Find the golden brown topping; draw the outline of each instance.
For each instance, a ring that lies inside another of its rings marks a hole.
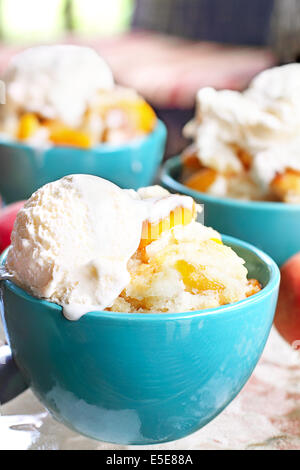
[[[262,287],[258,280],[254,279],[249,279],[248,282],[249,287],[249,291],[247,292],[246,296],[249,297],[259,292],[262,288]]]
[[[300,196],[300,172],[291,169],[287,169],[284,173],[277,174],[271,183],[271,188],[277,197],[281,200],[285,201],[290,198],[294,196]]]

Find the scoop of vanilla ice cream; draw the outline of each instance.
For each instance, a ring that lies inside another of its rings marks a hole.
[[[266,111],[276,117],[279,123],[279,130],[267,145],[261,145],[254,157],[252,171],[253,178],[260,186],[266,190],[277,173],[283,173],[288,167],[300,172],[300,64],[295,63],[269,69],[263,72],[256,77],[251,83],[246,93],[248,97],[254,100]]]
[[[275,116],[279,119],[283,130],[289,134],[299,130],[300,122],[300,63],[293,63],[286,65],[280,66],[265,70],[254,78],[245,92],[244,95],[253,100],[266,112]]]
[[[34,295],[63,305],[65,315],[70,319],[76,319],[88,311],[105,308],[111,304],[129,282],[130,278],[127,268],[127,262],[139,245],[144,214],[142,206],[127,193],[108,181],[89,175],[72,175],[46,185],[34,193],[17,215],[12,235],[12,244],[7,256],[6,267],[16,282]]]
[[[186,126],[184,130],[185,137],[194,137],[199,157],[204,165],[212,168],[222,173],[230,172],[237,173],[242,170],[242,164],[236,153],[236,146],[243,148],[252,154],[257,148],[264,147],[271,136],[280,130],[280,123],[276,117],[260,108],[258,103],[239,92],[228,90],[217,91],[208,87],[200,90],[197,95],[197,116],[193,123]]]
[[[288,142],[282,143],[260,152],[255,157],[251,170],[251,174],[254,180],[263,188],[267,191],[270,183],[271,183],[277,174],[281,174],[288,168],[300,172],[300,138],[295,138]]]
[[[110,307],[131,279],[127,267],[128,261],[137,250],[141,241],[144,220],[155,223],[167,216],[177,207],[187,207],[190,211],[194,211],[194,200],[188,196],[174,195],[156,186],[141,189],[137,192],[130,190],[123,190],[109,181],[90,175],[70,175],[44,186],[34,193],[17,215],[11,238],[12,243],[8,253],[5,268],[16,283],[37,297],[47,299],[63,306],[64,316],[75,321],[88,311],[101,310]]]
[[[71,320],[76,320],[89,311],[108,309],[127,312],[177,312],[218,306],[245,298],[249,289],[244,261],[233,251],[222,244],[220,235],[215,231],[195,221],[195,203],[191,197],[172,194],[157,186],[142,188],[137,191],[121,189],[109,181],[90,175],[70,175],[44,186],[34,193],[17,215],[11,239],[12,243],[8,253],[3,278],[10,278],[33,295],[62,305],[64,315]],[[188,208],[194,214],[187,225],[179,224],[160,233],[157,238],[147,238],[148,243],[139,250],[144,222],[156,224],[178,207]],[[198,292],[194,284],[200,282]]]
[[[278,167],[277,158],[280,158],[280,166],[282,166],[282,159],[276,151],[278,145],[285,146],[295,139],[295,146],[299,141],[298,137],[300,129],[300,64],[290,64],[285,66],[275,67],[261,73],[252,81],[248,89],[242,93],[229,90],[218,91],[207,87],[198,91],[196,102],[196,118],[185,127],[184,132],[186,136],[195,140],[199,158],[204,165],[213,168],[222,173],[239,173],[243,169],[235,148],[246,150],[254,162],[256,180],[264,186],[265,182],[265,170],[261,164],[255,164],[255,157],[266,150],[274,155],[269,160],[274,161],[274,168]],[[287,161],[285,167],[289,167],[291,163],[288,152],[284,152],[284,157]]]
[[[59,120],[72,127],[79,125],[86,110],[95,97],[99,90],[110,89],[114,86],[114,82],[111,70],[105,62],[92,48],[71,45],[56,45],[52,46],[40,46],[28,49],[14,56],[5,73],[4,80],[6,84],[7,101],[2,113],[4,117],[10,114],[15,114],[19,111],[36,113],[46,118]]]

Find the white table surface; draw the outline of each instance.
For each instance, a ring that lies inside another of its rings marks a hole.
[[[59,449],[63,450],[76,449],[104,450],[131,449],[178,449],[182,450],[201,449],[295,449],[300,450],[300,354],[283,341],[273,329],[261,359],[250,379],[240,394],[221,414],[205,427],[192,435],[180,440],[165,444],[144,447],[140,446],[120,446],[95,441],[82,436],[70,430],[54,420],[38,401],[30,390],[0,408],[0,450],[5,449]],[[4,340],[3,330],[0,325],[0,342]]]

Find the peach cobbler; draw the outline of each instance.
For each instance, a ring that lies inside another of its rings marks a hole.
[[[101,57],[93,50],[85,47],[67,45],[65,46],[42,46],[29,49],[16,55],[9,65],[3,78],[6,85],[6,104],[0,108],[0,132],[5,136],[33,145],[44,144],[88,148],[101,143],[121,144],[134,138],[146,135],[154,129],[157,120],[155,113],[149,104],[133,90],[115,85],[111,70]]]
[[[89,175],[70,175],[40,188],[25,204],[17,216],[12,236],[12,244],[7,255],[6,268],[16,283],[34,295],[62,305],[67,318],[76,319],[85,313],[96,310],[107,310],[119,312],[157,313],[190,311],[220,306],[241,300],[259,291],[261,286],[258,280],[247,278],[247,270],[242,259],[229,247],[223,244],[220,233],[196,221],[197,213],[200,209],[191,197],[172,194],[158,186],[142,188],[137,191],[121,189],[108,181]]]
[[[194,142],[182,153],[183,168],[182,181],[189,188],[219,197],[226,197],[250,200],[280,201],[290,203],[300,203],[300,64],[295,63],[266,70],[253,79],[248,88],[243,92],[205,88],[200,89],[197,95],[195,118],[184,127],[184,135]]]
[[[237,301],[247,297],[259,291],[261,287],[257,280],[247,280],[247,270],[244,265],[244,261],[230,248],[224,245],[218,232],[196,221],[197,207],[191,198],[189,199],[190,207],[184,206],[183,196],[172,195],[162,188],[156,186],[139,189],[137,193],[142,200],[149,199],[157,199],[157,206],[170,203],[172,199],[176,197],[176,208],[156,222],[144,221],[141,241],[137,250],[128,262],[128,268],[131,278],[130,282],[115,301],[110,309],[114,311],[127,312],[179,312],[196,310],[215,307]]]

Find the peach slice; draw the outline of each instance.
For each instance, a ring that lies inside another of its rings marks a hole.
[[[130,110],[132,113],[134,119],[136,119],[137,129],[141,131],[146,133],[150,133],[154,129],[156,122],[156,116],[154,111],[148,103],[143,100],[138,100],[134,106]]]
[[[180,260],[176,263],[175,267],[180,273],[186,289],[189,293],[198,294],[204,291],[210,290],[214,290],[220,292],[224,289],[224,285],[222,283],[209,279],[204,273],[205,267],[201,266],[196,267],[190,263],[184,260]],[[261,290],[261,285],[258,280],[254,279],[250,279],[248,282],[249,286],[249,290],[246,297],[250,297]],[[222,243],[220,240],[214,239],[214,241]]]
[[[214,241],[216,243],[223,245],[223,243],[221,239],[215,238],[211,238],[210,240]]]
[[[215,170],[208,168],[202,168],[193,175],[188,178],[185,182],[185,185],[191,189],[196,190],[202,192],[206,192],[208,189],[214,182],[217,176],[217,172]]]
[[[56,124],[51,126],[50,127],[50,141],[57,145],[68,146],[72,146],[87,149],[92,147],[91,137],[88,133],[70,128],[61,124]]]
[[[249,279],[248,282],[249,290],[246,295],[246,297],[249,297],[259,292],[260,291],[262,287],[259,281],[255,279]]]
[[[196,267],[190,263],[184,260],[177,260],[175,267],[181,275],[184,284],[187,291],[193,294],[198,294],[204,291],[210,290],[221,291],[224,289],[224,285],[216,281],[210,279],[202,272],[206,269],[202,266],[198,266]]]
[[[253,158],[252,158],[251,154],[244,149],[238,146],[233,144],[232,146],[237,156],[241,162],[245,170],[249,170],[251,166]]]
[[[199,170],[203,167],[202,166],[197,155],[196,150],[193,145],[191,145],[184,151],[183,152],[181,158],[182,163],[184,167],[190,170]]]
[[[147,220],[143,223],[141,239],[139,247],[139,251],[143,249],[148,245],[159,238],[162,234],[164,232],[171,229],[175,226],[180,225],[186,225],[196,218],[196,207],[193,203],[193,210],[179,206],[174,209],[168,216],[155,223],[151,223]]]
[[[35,114],[29,113],[25,113],[27,114],[22,115],[20,119],[17,133],[17,137],[21,140],[25,140],[33,136],[40,126],[38,118]]]
[[[125,122],[127,121],[133,128],[139,132],[146,133],[150,133],[154,128],[157,120],[156,115],[154,111],[150,105],[142,99],[131,100],[121,99],[115,101],[111,103],[109,102],[104,105],[100,111],[101,114],[104,119],[111,112],[118,111],[123,113]]]

